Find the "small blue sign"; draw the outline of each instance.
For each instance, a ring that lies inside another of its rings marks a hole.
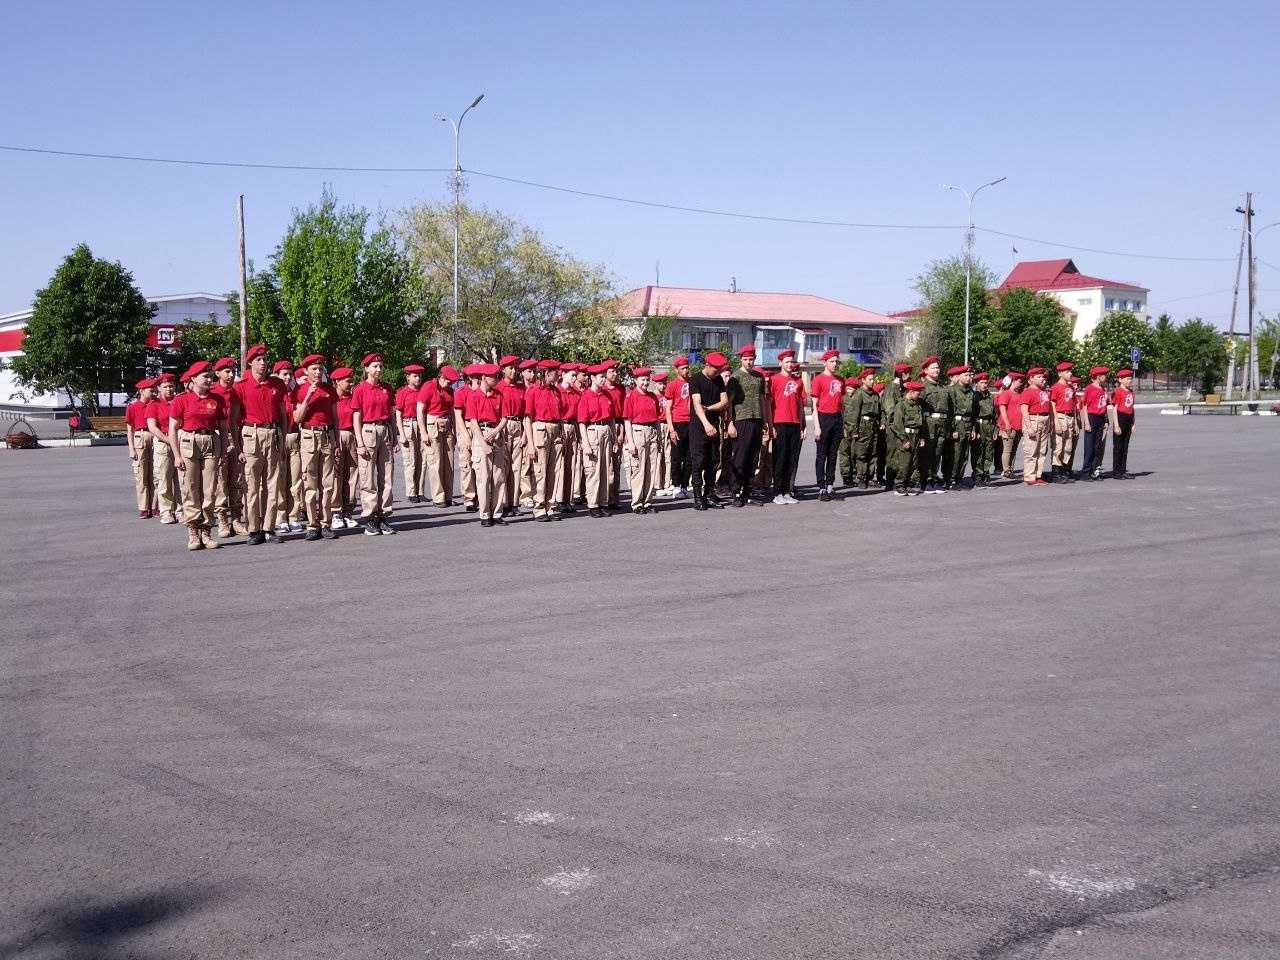
[[[1130,353],[1131,362],[1135,365],[1138,364],[1140,357],[1140,350],[1137,346],[1131,348]]]

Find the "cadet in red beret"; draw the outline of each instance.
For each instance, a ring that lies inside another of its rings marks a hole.
[[[671,496],[676,499],[688,499],[689,463],[690,362],[688,356],[678,355],[671,360],[671,368],[675,375],[668,382],[664,391],[665,406],[664,413],[668,439],[670,444]]]
[[[1029,485],[1042,485],[1046,483],[1042,476],[1044,463],[1052,430],[1050,418],[1053,409],[1045,379],[1046,371],[1041,367],[1033,367],[1027,371],[1028,382],[1019,396],[1024,444],[1023,468],[1023,482]]]
[[[975,401],[971,459],[974,488],[989,489],[997,435],[997,413],[994,396],[990,390],[990,376],[988,372],[982,371],[973,374]]]
[[[581,445],[578,433],[577,410],[580,395],[577,388],[579,364],[571,361],[562,364],[560,368],[560,379],[556,387],[560,395],[564,421],[562,425],[563,458],[556,472],[555,514],[559,515],[577,513],[573,503],[576,495],[581,492],[585,495],[585,478],[583,474]]]
[[[703,369],[692,375],[689,380],[690,413],[689,452],[695,510],[722,509],[724,504],[715,495],[715,480],[719,456],[721,418],[728,405],[728,393],[719,371],[729,363],[722,353],[713,351],[706,355]]]
[[[499,364],[500,372],[495,388],[503,400],[500,413],[504,437],[505,457],[503,461],[504,476],[501,486],[503,497],[497,508],[502,519],[517,516],[520,485],[520,471],[524,455],[526,423],[525,414],[524,386],[518,376],[519,357],[507,356]]]
[[[356,436],[360,463],[361,504],[366,536],[388,535],[396,533],[390,522],[394,507],[394,454],[399,447],[393,425],[393,414],[396,409],[394,391],[381,380],[383,357],[378,353],[369,353],[361,360],[365,378],[355,387],[352,396],[353,430]]]
[[[857,484],[859,489],[869,489],[876,467],[877,443],[884,429],[883,410],[880,396],[875,393],[870,371],[864,371],[865,378],[851,378],[848,382],[854,385],[854,390],[847,393],[842,405],[842,424],[848,439],[848,454],[849,460],[847,485]]]
[[[909,380],[902,384],[903,394],[893,408],[888,432],[891,445],[897,450],[893,479],[895,496],[919,495],[924,490],[928,477],[923,471],[922,457],[926,448],[925,423],[924,410],[919,401],[923,386],[919,381]]]
[[[650,390],[651,368],[641,367],[631,371],[636,382],[624,400],[623,416],[626,445],[629,458],[629,483],[632,514],[645,515],[657,511],[652,502],[657,483],[661,424],[659,396]]]
[[[1081,396],[1083,419],[1082,425],[1084,440],[1083,461],[1081,475],[1086,481],[1101,481],[1101,466],[1105,453],[1109,399],[1104,384],[1110,368],[1106,366],[1093,366],[1089,372],[1090,383],[1084,388]]]
[[[178,470],[184,473],[184,517],[189,533],[188,550],[216,549],[220,546],[211,531],[215,521],[215,504],[218,462],[224,454],[227,425],[225,401],[210,390],[213,380],[211,365],[205,361],[198,361],[186,371],[193,388],[179,397],[170,405],[169,441]]]
[[[470,395],[479,388],[480,380],[476,364],[463,365],[460,371],[466,382],[454,388],[455,431],[457,454],[457,469],[459,477],[459,485],[465,512],[478,512],[476,482],[472,456],[472,434],[466,419],[466,408]]]
[[[437,374],[420,388],[416,403],[416,418],[425,458],[425,474],[429,478],[430,496],[435,506],[446,507],[451,506],[455,475],[453,458],[457,442],[455,427],[455,398],[453,384],[460,379],[459,371],[448,364],[441,366]]]
[[[810,390],[814,403],[812,415],[816,453],[815,472],[819,493],[819,501],[831,501],[837,466],[839,444],[843,438],[843,426],[841,416],[844,382],[836,373],[839,363],[839,350],[828,349],[821,356],[823,368],[811,381]]]
[[[359,453],[354,430],[354,421],[352,409],[353,371],[350,367],[342,366],[334,369],[330,375],[333,392],[338,441],[335,460],[335,490],[333,512],[330,526],[334,531],[345,528],[354,529],[360,526],[354,518],[354,511],[359,495]]]
[[[496,388],[501,366],[481,363],[473,368],[479,377],[480,386],[468,395],[465,417],[471,434],[472,463],[475,476],[478,511],[481,527],[506,526],[508,521],[502,516],[502,507],[505,501],[507,438],[502,414],[503,396]]]
[[[216,497],[216,508],[218,536],[224,538],[247,533],[243,522],[244,512],[245,486],[243,467],[240,461],[236,434],[234,430],[228,433],[225,455],[220,463]],[[233,389],[239,364],[235,358],[227,356],[213,362],[215,381],[210,390],[222,398],[227,407],[229,425],[239,421],[238,397]]]
[[[260,545],[268,541],[280,542],[275,530],[278,521],[285,516],[281,500],[281,465],[284,458],[284,435],[288,402],[288,389],[280,378],[269,375],[265,345],[254,345],[246,352],[248,371],[232,385],[237,399],[230,429],[237,439],[237,457],[245,485],[245,520],[250,545]]]
[[[560,521],[561,515],[557,509],[559,500],[560,478],[565,463],[564,440],[564,398],[558,386],[561,364],[553,359],[546,358],[537,363],[535,371],[538,378],[524,393],[526,435],[524,444],[534,475],[530,501],[534,519],[538,522]]]
[[[726,384],[729,402],[727,414],[728,432],[731,439],[732,477],[735,486],[732,504],[740,508],[752,502],[752,489],[759,466],[763,443],[771,424],[765,377],[754,369],[756,353],[754,345],[746,344],[737,351],[741,362]]]
[[[425,370],[421,364],[411,363],[404,367],[405,382],[395,393],[395,418],[400,445],[406,501],[416,504],[424,501],[423,491],[426,484],[424,473],[424,454],[417,416],[417,403]]]
[[[275,534],[282,535],[292,532],[302,532],[306,529],[302,521],[304,508],[302,471],[300,447],[300,433],[293,414],[292,391],[295,384],[294,365],[289,359],[280,359],[272,367],[273,376],[285,387],[283,444],[278,475],[278,507]],[[304,377],[306,371],[300,371]]]
[[[178,522],[177,511],[182,499],[181,489],[171,447],[168,442],[169,410],[175,395],[175,376],[166,372],[156,379],[156,396],[146,406],[146,419],[147,429],[152,438],[153,477],[155,484],[156,504],[162,524],[174,524]]]
[[[1135,413],[1135,395],[1132,389],[1133,370],[1122,369],[1117,372],[1118,385],[1112,391],[1109,408],[1112,431],[1114,435],[1112,460],[1113,468],[1111,476],[1115,479],[1131,479],[1135,478],[1127,470],[1128,450],[1132,435],[1136,432]]]
[[[127,441],[134,479],[139,518],[147,519],[161,514],[155,507],[155,492],[153,458],[153,439],[147,425],[147,411],[154,396],[155,379],[145,378],[135,384],[136,396],[125,406],[124,415]]]
[[[1076,481],[1072,469],[1074,447],[1080,427],[1080,415],[1075,403],[1076,389],[1071,382],[1072,362],[1064,361],[1056,364],[1057,381],[1050,390],[1050,401],[1053,409],[1052,460],[1053,475],[1056,481],[1069,483]]]
[[[952,395],[949,389],[940,383],[940,366],[937,356],[929,356],[921,365],[922,380],[919,401],[924,418],[924,431],[925,443],[921,457],[920,468],[925,478],[924,492],[933,494],[945,489],[942,476],[947,473],[951,443],[955,439],[952,427]]]
[[[1021,406],[1020,393],[1026,378],[1022,371],[1012,370],[1005,374],[1009,384],[995,395],[999,433],[1000,460],[1003,478],[1014,479],[1013,463],[1022,434]]]
[[[772,440],[771,463],[774,482],[774,504],[789,505],[798,503],[795,493],[794,483],[799,461],[801,447],[806,433],[804,411],[807,395],[798,370],[795,350],[787,348],[777,353],[781,371],[768,379],[772,417]]]
[[[585,474],[585,490],[589,515],[598,518],[609,516],[607,509],[608,477],[612,468],[610,461],[613,455],[613,408],[611,399],[604,389],[606,371],[600,364],[587,368],[591,383],[579,399],[577,411],[578,429],[583,452]]]
[[[970,458],[970,444],[978,437],[974,424],[976,402],[975,393],[971,385],[972,369],[969,365],[957,365],[948,370],[949,381],[948,388],[951,395],[951,427],[950,460],[943,466],[944,490],[965,490],[964,477]]]
[[[307,527],[304,540],[334,539],[333,519],[336,503],[338,499],[335,460],[340,459],[335,390],[324,382],[326,364],[323,355],[311,354],[303,359],[301,366],[306,372],[306,383],[300,382],[295,388],[291,399],[300,433],[300,456]]]
[[[903,396],[902,384],[908,377],[913,368],[909,363],[898,363],[893,366],[890,379],[884,386],[881,396],[882,418],[887,433],[890,426],[894,408]],[[883,477],[885,489],[894,489],[894,476],[901,451],[900,445],[886,438]]]

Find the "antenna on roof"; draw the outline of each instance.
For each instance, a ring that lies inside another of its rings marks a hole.
[[[730,292],[734,293],[738,292],[737,282],[736,281],[736,276],[731,277],[731,281]]]

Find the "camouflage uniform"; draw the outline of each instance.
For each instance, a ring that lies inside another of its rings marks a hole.
[[[925,410],[919,402],[911,402],[900,398],[895,404],[889,425],[889,446],[894,453],[895,463],[894,490],[899,493],[909,493],[914,480],[918,493],[925,485],[928,478],[924,470],[924,455],[928,449],[927,444]],[[920,448],[921,439],[926,439],[926,447]]]

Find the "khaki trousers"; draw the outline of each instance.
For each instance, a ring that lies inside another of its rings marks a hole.
[[[453,459],[456,442],[453,420],[441,418],[428,419],[426,426],[426,434],[423,438],[426,472],[430,482],[432,500],[437,505],[442,506],[452,501],[454,485],[454,463]]]
[[[138,511],[149,511],[155,506],[156,500],[153,459],[153,436],[147,431],[135,430],[133,436],[133,447],[138,457],[132,461]]]
[[[659,425],[633,423],[631,428],[636,447],[636,454],[630,457],[628,479],[631,496],[631,505],[633,510],[640,506],[650,506],[660,473],[660,454],[661,442]]]
[[[405,493],[406,498],[422,496],[424,487],[424,460],[421,444],[421,439],[416,418],[406,418],[402,420],[403,426],[401,433],[401,455],[403,468]]]
[[[607,502],[609,476],[612,472],[613,450],[613,430],[608,424],[593,424],[586,427],[587,445],[582,454],[585,473],[585,492],[588,508],[593,509],[603,507]]]
[[[1074,416],[1069,413],[1064,413],[1055,411],[1053,415],[1054,419],[1053,426],[1054,433],[1053,444],[1053,466],[1058,467],[1070,467],[1074,451],[1075,437],[1078,430]]]
[[[243,470],[238,458],[238,451],[233,438],[229,438],[227,454],[219,468],[218,491],[216,502],[216,513],[220,519],[227,518],[238,519],[244,515],[244,492],[245,484]]]
[[[359,456],[354,432],[350,430],[339,430],[338,457],[335,464],[335,491],[332,510],[344,516],[350,516],[354,511],[358,494],[358,470]]]
[[[532,450],[527,447],[522,447],[520,479],[520,501],[533,500],[536,481],[536,472],[532,457]]]
[[[1022,430],[1013,430],[1002,433],[1003,441],[1001,450],[1002,472],[1011,472],[1015,456],[1022,434]]]
[[[538,517],[550,514],[558,500],[563,472],[564,452],[564,435],[561,423],[547,422],[534,422],[532,426],[534,447],[538,459],[533,463],[534,479],[531,495],[533,502],[533,516]]]
[[[179,451],[185,467],[184,505],[184,521],[189,524],[196,523],[203,527],[210,528],[216,524],[215,509],[218,468],[218,460],[222,451],[221,444],[217,435],[207,435],[179,430]]]
[[[555,499],[557,503],[569,504],[573,496],[573,471],[576,451],[580,444],[576,422],[562,424],[562,457],[560,462],[557,466]]]
[[[672,444],[670,440],[664,423],[659,423],[659,429],[661,436],[658,446],[658,454],[659,462],[655,471],[657,485],[663,489],[669,488],[671,484],[671,450]]]
[[[285,433],[285,441],[278,478],[279,483],[278,500],[280,521],[287,520],[299,521],[303,514],[303,492],[299,434],[296,428]]]
[[[620,423],[612,428],[612,443],[610,469],[607,479],[607,493],[606,504],[614,505],[618,503],[620,494],[622,462],[624,456],[625,444],[619,444],[619,440],[622,436],[621,432],[623,428]]]
[[[464,506],[475,506],[477,502],[477,485],[472,454],[473,441],[469,429],[464,422],[462,428],[456,430],[456,443],[458,454],[458,465],[460,476],[460,491]]]
[[[521,482],[520,468],[524,453],[524,443],[523,420],[505,419],[502,425],[503,436],[507,452],[504,481],[504,507],[511,508],[515,506],[518,500]]]
[[[581,499],[586,497],[586,467],[583,446],[579,435],[572,451],[572,461],[569,467],[568,477],[570,485],[571,499]]]
[[[246,424],[241,427],[238,446],[245,459],[243,474],[246,485],[245,500],[247,525],[251,533],[273,530],[283,512],[280,508],[280,468],[282,457],[280,435],[276,428]]]
[[[391,449],[392,441],[392,428],[387,424],[363,424],[362,442],[368,453],[368,460],[361,456],[359,463],[362,514],[365,519],[391,517],[393,510],[394,463]]]
[[[1023,481],[1032,481],[1040,478],[1045,462],[1051,428],[1048,414],[1034,415],[1028,414],[1023,421]]]
[[[155,441],[153,436],[153,472],[156,494],[156,505],[162,514],[173,513],[175,517],[182,498],[171,446],[166,442]]]
[[[304,483],[305,506],[309,526],[316,528],[330,523],[337,497],[335,476],[334,443],[330,428],[315,428],[301,427],[300,450]]]
[[[495,513],[505,505],[506,491],[505,487],[508,467],[508,454],[505,430],[501,429],[490,445],[492,453],[486,454],[482,445],[473,441],[472,448],[472,466],[475,477],[477,504],[480,519],[492,519]]]

